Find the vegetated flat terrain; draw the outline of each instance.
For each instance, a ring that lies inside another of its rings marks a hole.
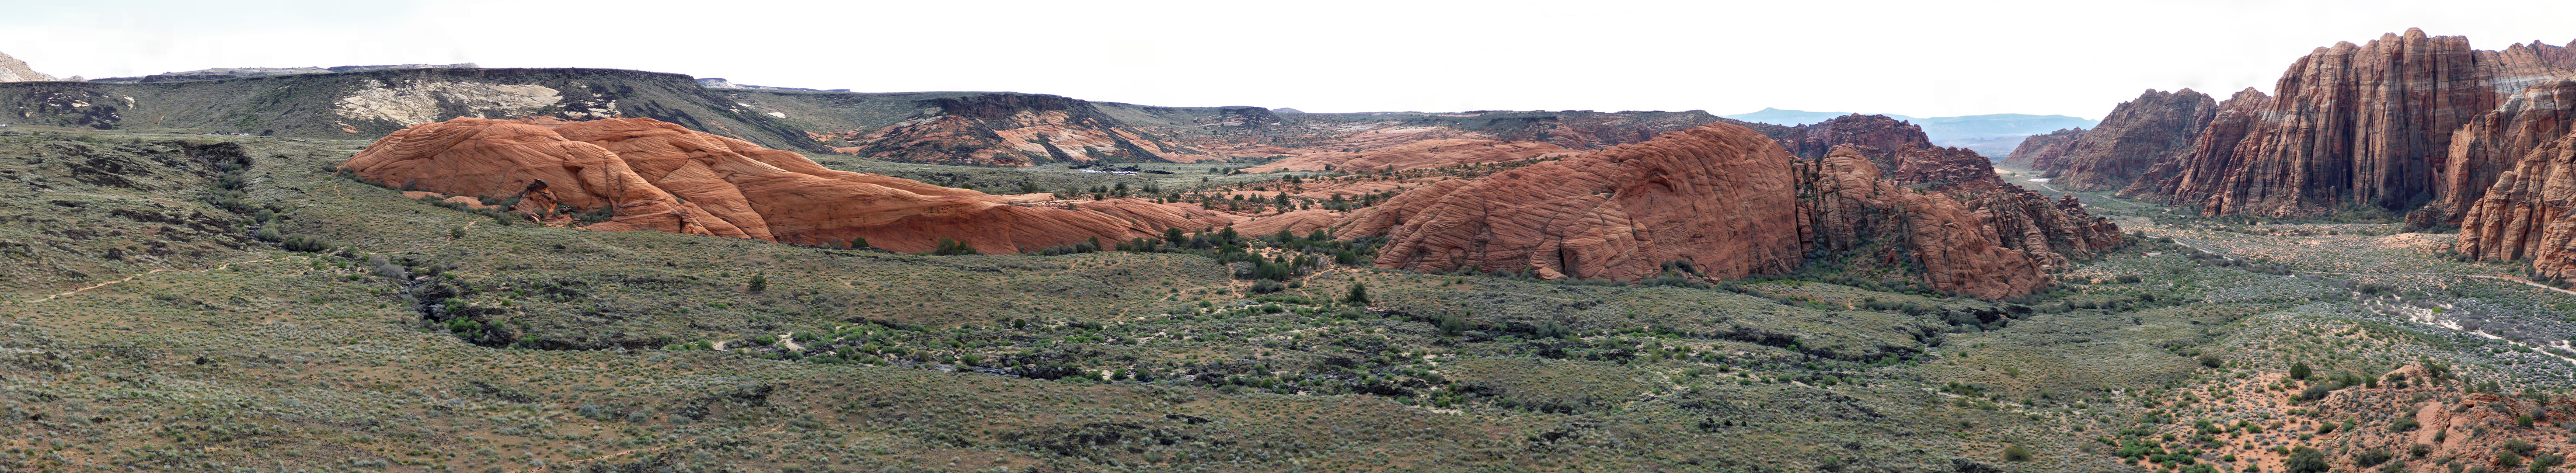
[[[2084,196],[2145,236],[2113,254],[2066,269],[2061,287],[2020,301],[1988,301],[1826,284],[1822,274],[1705,284],[1674,276],[1628,285],[1376,270],[1337,262],[1370,244],[1254,235],[1190,234],[1153,252],[1103,251],[1043,256],[927,256],[654,233],[595,233],[419,201],[330,171],[364,141],[18,132],[0,139],[0,259],[0,471],[352,471],[2134,471],[2144,468],[2287,471],[2306,446],[2344,470],[2399,464],[2418,472],[2507,462],[2473,442],[2371,463],[2407,400],[2476,402],[2497,392],[2561,393],[2573,372],[2550,348],[2570,296],[2491,278],[2371,279],[2356,267],[2510,276],[2509,266],[2449,262],[2441,254],[2305,244],[2389,227],[2257,240],[2167,217],[2159,206]],[[2543,438],[2559,419],[2544,411],[2533,423],[2449,434],[2457,439]],[[2519,466],[2564,453],[2562,440],[2507,451]],[[2418,374],[2402,389],[2382,376],[2404,368]],[[2318,433],[2328,421],[2368,427]]]

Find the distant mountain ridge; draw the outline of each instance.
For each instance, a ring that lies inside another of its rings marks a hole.
[[[1921,127],[1935,145],[1970,148],[1990,158],[2000,158],[2009,154],[2022,138],[2068,128],[2091,128],[2098,125],[2100,121],[2061,115],[1997,114],[1921,118],[1895,114],[1876,114],[1910,122]],[[1822,112],[1766,108],[1756,112],[1720,116],[1735,120],[1791,126],[1812,124],[1855,113],[1845,112]]]
[[[214,80],[292,75],[341,73],[404,69],[472,69],[481,67],[473,62],[441,65],[421,64],[341,66],[329,67],[266,68],[215,68],[178,72],[171,72],[139,77],[119,77],[88,80],[92,82],[121,83],[149,83]]]

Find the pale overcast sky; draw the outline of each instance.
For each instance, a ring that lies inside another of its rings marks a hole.
[[[2436,35],[2467,35],[2481,50],[2537,40],[2564,45],[2576,37],[2576,1],[2089,1],[1953,2],[1338,1],[1254,2],[1170,1],[618,1],[443,0],[434,2],[129,0],[114,3],[6,0],[0,4],[0,50],[53,75],[99,78],[210,68],[476,62],[486,67],[599,67],[673,72],[761,85],[866,91],[966,90],[1047,93],[1094,100],[1173,106],[1257,105],[1320,112],[1477,110],[1706,110],[1723,115],[1775,108],[1936,116],[1996,113],[2062,114],[2096,118],[2145,89],[2195,88],[2221,96],[2250,85],[2267,91],[2293,59],[2339,40],[2358,43],[2416,26]]]

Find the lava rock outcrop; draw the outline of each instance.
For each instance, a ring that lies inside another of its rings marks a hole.
[[[459,119],[410,127],[383,138],[341,166],[372,182],[453,195],[519,199],[512,210],[544,217],[607,209],[611,217],[585,228],[604,231],[649,230],[833,246],[864,237],[875,247],[908,252],[929,251],[940,238],[954,238],[987,252],[1010,253],[1078,243],[1095,238],[1108,242],[1159,235],[1163,229],[1223,227],[1235,218],[1203,210],[1132,199],[1051,203],[1045,195],[999,196],[884,176],[829,170],[799,155],[649,119],[613,119],[582,122]]]

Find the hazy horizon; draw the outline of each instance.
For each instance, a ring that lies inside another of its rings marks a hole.
[[[1183,2],[1004,2],[981,4],[735,2],[719,8],[676,2],[522,4],[498,1],[342,3],[297,1],[209,4],[145,0],[114,6],[29,4],[0,22],[0,49],[53,76],[98,78],[228,67],[285,67],[472,62],[487,67],[596,67],[671,72],[757,85],[878,92],[949,90],[1045,93],[1091,100],[1170,106],[1248,105],[1316,112],[1514,110],[1704,110],[1723,116],[1770,108],[1937,117],[2010,113],[2097,118],[2142,91],[2190,88],[2221,97],[2249,86],[2267,92],[2289,63],[2316,48],[2419,27],[2434,35],[2466,36],[2481,50],[2537,40],[2560,45],[2576,39],[2576,28],[2554,24],[2576,9],[2560,3],[2488,1],[2430,9],[2396,2],[2125,2],[2074,6],[2045,2],[1912,3],[1874,2],[1836,7],[1829,16],[1787,5],[1614,2],[1577,10],[1530,2],[1310,2],[1287,6],[1206,5]]]

